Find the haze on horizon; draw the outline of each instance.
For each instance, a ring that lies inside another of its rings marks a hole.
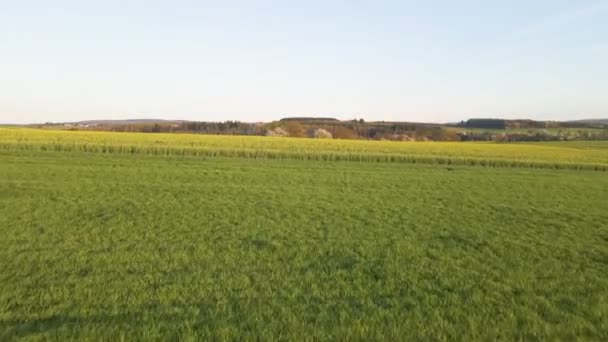
[[[608,117],[608,0],[472,1],[312,1],[300,2],[272,1],[52,1],[0,1],[0,123],[22,123],[103,119],[151,118],[211,121],[271,121],[287,116],[331,116],[343,119],[362,118],[369,120],[448,122],[474,117],[490,117],[568,120]]]

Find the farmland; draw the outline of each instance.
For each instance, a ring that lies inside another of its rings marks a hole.
[[[72,339],[112,340],[121,339],[325,339],[553,340],[608,339],[608,144],[603,142],[572,142],[521,144],[469,143],[410,143],[161,134],[51,131],[12,128],[0,132],[0,341],[22,338],[61,340]]]
[[[30,129],[0,129],[0,150],[74,151],[79,152],[100,152],[105,153],[198,156],[207,157],[240,157],[244,158],[320,160],[375,162],[389,162],[494,166],[607,170],[608,165],[608,142],[575,142],[512,144],[440,142],[407,144],[389,141],[338,140],[262,137],[198,135],[190,134],[162,134],[91,132],[73,131],[50,131]],[[584,154],[580,150],[582,146],[586,147]]]

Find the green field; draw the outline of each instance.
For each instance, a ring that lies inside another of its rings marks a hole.
[[[318,340],[608,340],[608,171],[608,143],[591,142],[537,144],[407,143],[181,135],[38,131],[0,128],[0,339],[101,340]]]

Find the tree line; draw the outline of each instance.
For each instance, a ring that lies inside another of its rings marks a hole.
[[[226,135],[277,136],[320,138],[409,141],[499,141],[503,142],[526,141],[579,140],[608,140],[608,125],[602,129],[585,127],[573,128],[561,128],[562,123],[551,123],[526,120],[475,119],[451,125],[401,122],[367,122],[362,119],[340,120],[329,118],[287,118],[281,120],[265,123],[249,123],[237,121],[209,122],[198,121],[114,122],[101,122],[93,124],[63,124],[64,128],[75,130],[96,130],[120,132],[175,133],[192,133]]]

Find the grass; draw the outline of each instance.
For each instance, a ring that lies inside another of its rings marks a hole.
[[[608,180],[604,171],[488,167],[427,164],[251,158],[231,158],[188,155],[150,155],[143,153],[102,153],[4,149],[0,155],[0,340],[29,339],[71,340],[229,339],[450,340],[607,340],[608,330]],[[507,145],[522,148],[521,154],[550,150],[575,150],[581,160],[592,159],[605,148],[595,142],[589,146]],[[110,137],[156,146],[155,141],[195,141],[197,148],[223,137],[132,135]],[[499,155],[505,145],[475,144],[460,148],[471,155],[494,147]],[[274,140],[223,139],[225,144],[275,144]],[[290,145],[307,144],[320,149],[315,140],[276,140]],[[66,133],[68,145],[80,139]],[[392,145],[370,145],[374,149]]]

